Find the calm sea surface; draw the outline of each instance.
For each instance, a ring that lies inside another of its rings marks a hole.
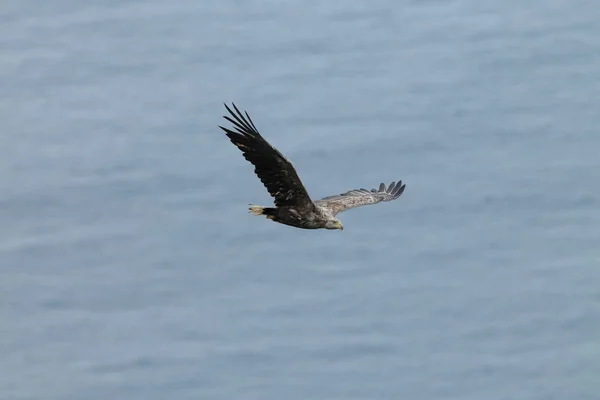
[[[0,9],[0,400],[215,399],[273,400],[442,399],[481,400],[596,400],[600,398],[600,17],[597,2],[549,0],[544,2],[416,1],[142,1],[6,1]],[[408,185],[400,200],[341,213],[345,231],[304,231],[248,215],[247,203],[270,204],[271,200],[247,162],[219,130],[226,101],[248,111],[261,132],[293,162],[312,196],[320,197],[400,179]]]

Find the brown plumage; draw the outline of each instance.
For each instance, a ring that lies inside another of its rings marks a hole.
[[[404,192],[405,187],[400,180],[398,183],[392,182],[387,188],[382,182],[377,190],[357,189],[346,192],[339,195],[329,196],[313,202],[293,166],[282,154],[262,137],[247,112],[241,113],[233,103],[234,112],[225,104],[227,110],[231,116],[222,117],[234,125],[235,131],[221,126],[230,140],[241,150],[245,159],[254,165],[256,174],[274,199],[275,207],[250,206],[250,211],[255,215],[264,215],[268,218],[280,223],[304,229],[343,229],[341,222],[335,217],[338,213],[360,206],[395,200]]]

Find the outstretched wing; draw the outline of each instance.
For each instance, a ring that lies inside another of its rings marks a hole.
[[[366,205],[375,204],[381,202],[385,202],[397,199],[404,191],[405,187],[400,180],[398,183],[392,182],[387,188],[382,182],[378,189],[366,190],[368,189],[359,189],[353,190],[337,195],[326,197],[315,202],[318,206],[323,206],[331,210],[335,215],[346,210]]]
[[[255,166],[255,172],[270,194],[275,200],[275,205],[279,207],[284,206],[314,206],[306,190],[298,176],[292,164],[276,149],[272,146],[261,136],[247,112],[243,115],[232,102],[235,113],[225,104],[227,110],[231,116],[222,116],[233,124],[236,131],[221,127],[229,138],[242,152],[245,158]]]

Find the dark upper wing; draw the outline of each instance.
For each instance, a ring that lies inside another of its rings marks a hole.
[[[245,158],[255,166],[255,172],[275,201],[275,206],[314,206],[293,166],[279,151],[272,146],[261,136],[247,112],[243,116],[232,102],[235,113],[225,104],[226,108],[232,117],[222,116],[233,124],[237,132],[220,126],[226,133],[229,138],[242,152]]]
[[[352,208],[394,200],[401,196],[405,188],[401,180],[397,184],[393,182],[386,188],[382,182],[378,189],[366,190],[368,189],[358,189],[349,191],[339,195],[329,196],[319,200],[315,201],[315,204],[326,207],[332,211],[334,215]]]

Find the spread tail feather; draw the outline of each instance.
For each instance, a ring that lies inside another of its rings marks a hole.
[[[265,216],[269,219],[273,219],[274,217],[275,208],[272,208],[254,205],[250,205],[249,209],[250,213],[256,216],[264,215]]]
[[[264,209],[264,207],[255,205],[251,205],[249,208],[250,213],[256,216],[258,216],[263,215]]]

